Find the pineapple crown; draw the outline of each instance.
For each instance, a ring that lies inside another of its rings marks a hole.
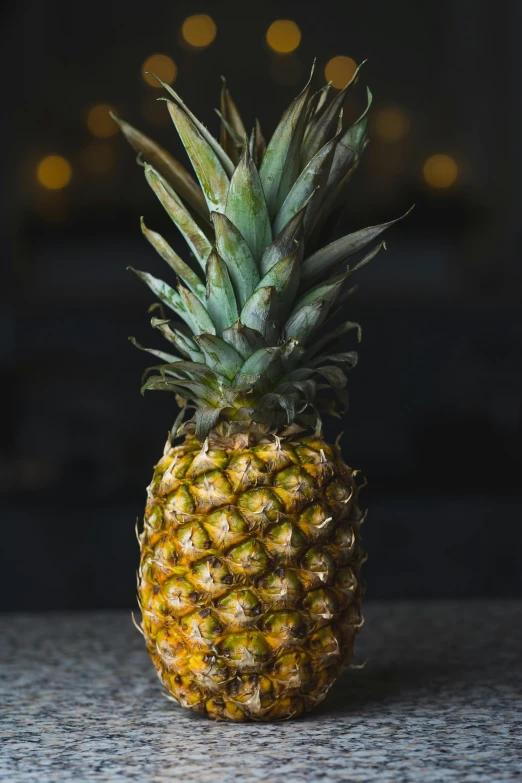
[[[220,101],[221,134],[219,143],[170,86],[158,80],[169,94],[168,109],[199,182],[165,150],[123,120],[114,117],[144,166],[146,180],[192,251],[189,263],[181,259],[162,236],[141,224],[143,234],[178,277],[176,288],[144,271],[131,269],[158,297],[161,317],[153,317],[151,323],[176,350],[175,354],[133,344],[159,358],[163,363],[148,370],[142,389],[174,391],[182,408],[172,432],[179,435],[185,411],[195,410],[189,425],[201,441],[218,425],[232,435],[253,425],[263,431],[278,430],[290,424],[321,428],[321,412],[336,413],[333,398],[346,405],[346,372],[357,364],[357,352],[335,352],[331,345],[343,334],[353,329],[361,339],[360,325],[348,320],[332,329],[332,322],[356,287],[349,284],[353,273],[373,258],[385,243],[378,244],[352,266],[348,262],[396,221],[368,227],[317,248],[318,233],[356,167],[366,144],[371,92],[366,110],[350,128],[342,127],[342,107],[346,92],[357,78],[358,70],[349,84],[328,102],[329,84],[312,94],[311,79],[285,112],[267,146],[258,121],[249,136],[224,81]],[[166,318],[163,306],[177,315],[175,319]]]

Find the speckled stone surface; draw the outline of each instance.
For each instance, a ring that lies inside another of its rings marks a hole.
[[[160,783],[183,781],[198,783],[333,783],[339,781],[400,781],[492,783],[522,779],[522,603],[477,601],[468,603],[368,604],[365,609],[366,623],[357,642],[357,660],[369,659],[364,669],[347,671],[318,711],[293,722],[265,724],[217,724],[165,701],[142,642],[126,613],[24,616],[4,615],[1,619],[1,686],[2,744],[0,752],[0,781],[12,783],[80,783],[84,781]]]

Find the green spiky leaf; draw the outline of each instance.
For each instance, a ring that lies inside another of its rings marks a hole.
[[[271,287],[264,287],[262,288],[257,288],[245,304],[241,312],[240,317],[241,322],[252,329],[257,330],[265,339],[269,345],[273,345],[277,340],[278,334],[276,318],[277,297],[275,288]]]
[[[204,354],[206,362],[210,368],[219,371],[231,381],[240,369],[243,363],[243,359],[233,347],[223,339],[215,335],[204,334],[195,338],[196,343],[200,347]]]
[[[321,324],[325,317],[328,309],[328,304],[320,300],[296,309],[290,316],[285,324],[284,333],[285,339],[294,338],[300,342],[305,344],[315,329]]]
[[[361,327],[358,323],[350,321],[346,321],[335,329],[324,335],[306,350],[306,360],[310,359],[320,352],[328,343],[332,342],[349,331],[356,330],[357,332],[358,341],[360,342],[362,338],[362,332]]]
[[[181,361],[180,357],[155,349],[143,347],[134,337],[130,336],[128,339],[134,346],[140,350],[151,354],[159,358],[163,361],[167,363],[173,363]]]
[[[164,304],[182,317],[185,312],[184,303],[178,292],[163,281],[144,271],[134,269],[132,266],[127,268],[135,274],[136,274]]]
[[[194,294],[182,286],[178,286],[178,290],[185,308],[185,312],[182,316],[185,321],[190,327],[195,335],[199,334],[206,333],[214,334],[216,330],[208,311],[205,307]]]
[[[306,114],[306,109],[310,88],[311,78],[303,90],[292,103],[284,114],[267,147],[260,168],[260,176],[270,217],[274,218],[289,192],[299,173],[300,165],[300,150],[305,128]]]
[[[311,159],[294,184],[278,213],[274,222],[274,233],[277,235],[294,215],[302,208],[317,188],[326,185],[329,171],[338,139],[337,135],[329,142]],[[307,223],[307,216],[305,212],[304,220],[305,228]]]
[[[348,90],[357,80],[360,70],[366,61],[363,61],[357,68],[348,84],[341,90],[338,93],[322,113],[319,105],[319,112],[306,135],[302,148],[302,167],[304,168],[312,159],[336,133],[337,124],[340,112]]]
[[[238,147],[241,147],[246,135],[246,130],[237,107],[231,96],[226,84],[226,80],[222,76],[222,87],[220,99],[220,114],[222,121],[220,136],[221,147],[226,151],[233,163],[235,163],[239,160]]]
[[[259,261],[265,249],[272,242],[272,231],[264,194],[259,175],[250,155],[248,145],[245,144],[239,163],[231,179],[227,199],[226,208],[224,213],[239,231],[245,240],[255,260]]]
[[[182,234],[200,265],[205,268],[207,258],[211,251],[212,247],[207,237],[190,215],[180,204],[167,189],[159,174],[151,166],[145,166],[145,175],[148,183],[171,219]]]
[[[299,285],[300,261],[300,247],[296,245],[292,253],[279,261],[273,266],[262,279],[259,284],[259,288],[268,288],[272,287],[277,291],[276,304],[276,311],[277,319],[281,320],[290,308],[294,300]]]
[[[323,276],[327,270],[346,259],[366,246],[388,228],[404,218],[411,211],[411,207],[403,216],[386,223],[362,229],[339,239],[322,248],[304,260],[301,275],[303,281],[307,281],[319,275]]]
[[[223,332],[223,339],[234,348],[237,353],[245,360],[258,350],[266,346],[266,341],[260,332],[247,326],[239,320]]]
[[[187,106],[181,98],[173,88],[153,74],[158,81],[164,88],[174,99],[176,107],[179,107],[189,119],[198,133],[211,149],[226,173],[230,176],[233,172],[234,166],[225,151],[204,125],[199,120]],[[171,101],[167,102],[172,105]]]
[[[225,215],[214,212],[212,216],[215,232],[216,249],[227,267],[234,289],[239,306],[243,306],[255,289],[259,281],[259,273],[256,262],[246,242],[241,234],[231,221]]]
[[[142,217],[141,217],[141,226],[142,232],[145,237],[158,253],[169,265],[180,278],[199,299],[203,301],[205,297],[205,286],[199,277],[177,254],[160,234],[147,228]]]
[[[201,186],[210,212],[214,211],[221,212],[225,210],[229,181],[228,177],[214,149],[201,134],[186,113],[175,104],[169,101],[168,106],[169,112],[193,166]]]
[[[266,372],[270,366],[278,357],[280,353],[280,349],[276,347],[265,347],[258,350],[243,363],[240,369],[240,373],[243,375],[260,375]]]
[[[309,200],[303,206],[288,222],[283,228],[272,243],[266,249],[261,260],[261,270],[262,274],[266,274],[275,264],[292,253],[297,243],[301,249],[304,245],[304,236],[303,223],[305,214]],[[309,199],[313,199],[314,195],[313,193]]]
[[[212,407],[200,407],[196,409],[194,420],[195,418],[195,435],[200,441],[204,441],[207,437],[209,433],[216,425],[218,423],[222,408]]]
[[[235,295],[227,267],[215,249],[208,258],[206,273],[207,280],[206,295],[206,307],[215,326],[216,333],[220,336],[224,330],[233,324],[238,319],[238,310]]]
[[[166,340],[173,344],[181,354],[195,362],[204,362],[204,356],[199,350],[196,344],[190,336],[183,330],[187,328],[181,325],[172,326],[170,320],[152,318],[151,323],[152,327],[158,329]]]
[[[178,161],[159,145],[127,122],[112,113],[110,114],[117,123],[130,144],[146,163],[152,166],[181,197],[191,207],[203,218],[208,221],[209,213],[203,193],[199,185],[184,167]]]

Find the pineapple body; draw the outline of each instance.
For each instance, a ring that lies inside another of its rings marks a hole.
[[[355,634],[361,625],[360,541],[356,473],[343,463],[339,449],[322,440],[322,418],[348,406],[347,374],[357,364],[357,353],[338,342],[345,335],[361,338],[361,326],[349,318],[349,299],[356,290],[351,277],[375,257],[385,244],[371,245],[395,220],[328,240],[329,216],[343,203],[345,186],[351,179],[366,146],[371,93],[365,110],[351,126],[343,125],[343,102],[351,83],[332,95],[328,84],[314,92],[311,78],[285,111],[267,143],[258,120],[249,135],[225,83],[220,98],[221,133],[219,142],[169,85],[161,83],[168,95],[166,106],[196,177],[167,151],[123,120],[116,120],[142,162],[146,181],[190,250],[183,259],[163,236],[141,222],[142,235],[170,269],[167,282],[143,270],[132,270],[157,298],[150,323],[164,347],[135,345],[161,362],[148,370],[141,390],[171,391],[181,409],[151,483],[142,535],[139,593],[143,633],[159,677],[175,700],[214,718],[233,720],[291,718],[319,703],[351,657]]]
[[[160,680],[178,703],[220,720],[266,720],[296,716],[320,703],[352,655],[353,640],[362,623],[360,569],[363,560],[359,530],[362,518],[357,502],[356,473],[343,463],[338,446],[330,446],[317,436],[281,438],[270,435],[257,440],[245,435],[202,443],[189,436],[182,445],[171,447],[169,440],[149,488],[141,545],[139,592],[146,643]]]

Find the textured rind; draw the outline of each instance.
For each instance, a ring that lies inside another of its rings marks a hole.
[[[360,569],[365,557],[360,545],[360,527],[363,517],[357,503],[358,473],[343,463],[338,446],[331,446],[315,435],[284,440],[272,435],[252,444],[244,434],[233,440],[200,442],[189,436],[181,446],[167,447],[150,484],[140,548],[139,596],[145,640],[159,678],[175,700],[212,718],[234,720],[265,720],[289,718],[300,715],[322,701],[352,655],[353,640],[362,623]]]

